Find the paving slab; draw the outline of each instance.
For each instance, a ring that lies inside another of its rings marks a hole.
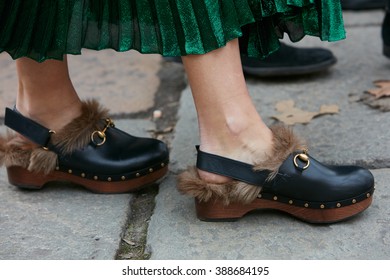
[[[384,17],[384,10],[380,9],[376,9],[378,10],[372,10],[366,11],[368,10],[358,11],[343,11],[344,26],[348,27],[363,27],[373,25],[381,25]]]
[[[319,46],[331,49],[338,58],[338,63],[328,71],[322,74],[288,79],[262,79],[247,77],[247,85],[257,107],[268,126],[277,122],[271,117],[278,113],[274,107],[278,101],[292,99],[302,110],[317,111],[322,104],[337,104],[341,110],[338,114],[321,116],[304,125],[294,125],[293,129],[303,138],[308,140],[311,155],[324,162],[332,164],[357,164],[372,168],[376,181],[376,189],[373,205],[360,215],[342,223],[321,226],[306,224],[289,216],[271,211],[264,211],[248,215],[236,222],[212,223],[202,222],[196,219],[193,199],[181,195],[177,192],[174,174],[163,182],[156,200],[157,204],[149,226],[148,241],[152,254],[152,259],[390,259],[390,237],[389,233],[390,209],[389,205],[390,153],[388,146],[390,142],[390,114],[373,109],[357,101],[364,91],[372,87],[372,81],[380,79],[388,79],[390,75],[390,61],[381,55],[380,21],[372,15],[383,15],[383,13],[374,12],[361,14],[367,24],[357,25],[358,19],[355,14],[346,14],[348,39],[333,43],[324,43],[314,38],[305,38],[297,46]],[[194,145],[199,144],[196,115],[189,88],[182,95],[177,126],[173,143],[171,170],[176,173],[195,163],[195,150]]]
[[[121,194],[109,195],[95,194],[81,188],[64,183],[53,183],[38,191],[24,191],[10,185],[7,180],[5,168],[0,168],[0,260],[59,260],[114,259],[120,243],[122,234],[130,213],[133,194]],[[147,131],[154,128],[154,124],[150,121],[140,120],[120,120],[115,122],[117,127],[138,136],[150,136]],[[4,133],[6,127],[0,126],[0,132]]]

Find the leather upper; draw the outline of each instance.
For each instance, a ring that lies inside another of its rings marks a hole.
[[[58,170],[69,172],[80,175],[87,178],[93,178],[98,174],[99,179],[121,180],[122,176],[138,177],[149,173],[164,167],[169,162],[169,152],[167,146],[162,142],[156,139],[148,138],[136,137],[126,133],[112,126],[108,127],[105,131],[105,142],[101,145],[97,145],[92,141],[84,147],[65,154],[61,152],[62,147],[58,147],[52,143],[51,138],[52,133],[49,129],[30,119],[23,116],[15,110],[6,108],[5,125],[19,133],[40,146],[47,148],[48,150],[56,153],[58,157]]]
[[[308,155],[310,160],[310,164],[308,168],[304,170],[297,168],[294,164],[293,160],[295,153],[287,158],[280,167],[277,175],[273,180],[265,183],[262,192],[267,192],[277,194],[282,194],[287,197],[305,201],[315,201],[319,202],[338,201],[354,197],[370,191],[374,186],[374,178],[370,171],[360,167],[354,166],[328,166],[319,162],[312,157]]]
[[[85,172],[91,171],[95,174],[123,174],[159,165],[162,163],[167,163],[169,154],[167,147],[164,143],[156,139],[136,137],[128,134],[114,127],[107,129],[106,134],[107,140],[103,145],[99,146],[91,143],[83,149],[79,149],[68,155],[59,155],[59,161],[61,166],[81,170]]]
[[[353,203],[352,199],[362,199],[373,193],[374,183],[374,178],[369,170],[355,166],[330,166],[320,163],[311,156],[307,155],[310,162],[307,169],[300,168],[306,164],[297,158],[298,168],[294,163],[294,156],[302,152],[294,152],[282,163],[276,175],[272,180],[268,180],[271,171],[267,170],[261,171],[255,171],[253,166],[245,163],[206,153],[198,150],[197,167],[202,170],[225,176],[263,188],[261,192],[264,198],[271,199],[275,198],[279,200],[278,196],[281,196],[287,203],[290,199],[302,201],[302,206],[305,202],[316,202],[320,203],[333,202],[338,202],[349,200],[349,204]]]

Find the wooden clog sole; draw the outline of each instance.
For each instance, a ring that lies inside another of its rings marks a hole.
[[[356,215],[368,208],[372,202],[372,196],[359,202],[351,205],[338,208],[324,209],[314,209],[295,206],[275,201],[261,199],[257,199],[248,204],[236,203],[231,203],[228,205],[224,205],[223,202],[216,200],[211,200],[207,202],[201,202],[195,199],[197,217],[203,221],[224,221],[228,220],[232,221],[241,218],[248,213],[256,210],[267,209],[271,209],[281,211],[289,214],[303,221],[311,223],[332,223],[341,221]]]
[[[136,191],[144,187],[151,185],[164,177],[168,170],[168,167],[166,166],[149,174],[137,178],[121,181],[114,181],[116,182],[93,180],[84,178],[71,174],[60,171],[54,171],[46,175],[42,173],[33,173],[21,167],[16,166],[12,166],[7,168],[8,177],[9,183],[20,188],[35,190],[42,189],[48,182],[64,181],[80,185],[89,190],[96,193],[104,193],[108,194],[113,193],[123,193]]]

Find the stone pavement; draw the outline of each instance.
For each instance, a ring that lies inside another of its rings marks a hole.
[[[322,104],[337,104],[340,108],[339,114],[320,116],[306,125],[294,125],[294,130],[309,141],[311,154],[323,162],[342,164],[358,164],[371,168],[376,179],[376,189],[373,205],[360,215],[343,223],[319,226],[306,224],[283,214],[267,211],[251,214],[236,222],[214,223],[201,222],[196,219],[193,200],[177,193],[174,175],[195,162],[194,145],[198,144],[195,112],[189,89],[185,89],[182,94],[171,154],[171,173],[161,185],[156,200],[156,206],[149,225],[147,243],[153,259],[390,259],[390,148],[389,113],[381,112],[357,101],[364,91],[373,87],[372,81],[390,78],[390,61],[381,55],[380,25],[383,18],[383,11],[365,12],[345,12],[345,18],[348,35],[346,40],[333,43],[324,43],[315,38],[307,38],[295,45],[302,46],[321,46],[332,49],[339,61],[331,70],[321,74],[291,79],[270,79],[264,80],[248,77],[247,84],[258,109],[267,124],[274,124],[275,104],[282,100],[293,99],[298,107],[310,111],[317,111]],[[0,174],[0,259],[114,259],[122,234],[131,210],[133,195],[98,195],[68,186],[55,184],[38,192],[21,191],[9,185],[3,168]],[[86,51],[86,55],[70,59],[72,75],[82,97],[96,97],[118,116],[117,126],[137,135],[147,135],[147,128],[153,128],[155,124],[148,119],[137,118],[130,120],[127,114],[145,111],[153,107],[154,94],[160,84],[155,74],[161,70],[161,58],[157,56],[140,56],[134,52],[129,56],[105,51],[100,54]],[[1,107],[13,105],[16,86],[12,62],[3,53],[0,57],[0,83]],[[116,71],[118,62],[126,72]],[[136,94],[130,92],[136,87]]]

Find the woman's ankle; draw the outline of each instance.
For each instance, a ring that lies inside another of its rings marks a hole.
[[[35,121],[48,128],[55,130],[59,130],[73,119],[81,114],[81,102],[74,88],[69,75],[67,60],[65,55],[63,61],[54,60],[50,60],[40,63],[27,58],[21,58],[16,61],[17,71],[19,83],[19,89],[17,95],[16,108],[23,115]]]
[[[257,163],[262,161],[269,157],[273,149],[273,135],[271,130],[266,126],[261,123],[254,127],[249,132],[248,129],[233,132],[230,136],[226,135],[223,137],[219,138],[214,135],[210,138],[204,136],[200,138],[202,139],[200,149],[205,152],[225,157],[231,159],[251,164]],[[198,170],[199,177],[209,183],[224,183],[229,181],[232,179],[200,170]]]
[[[272,132],[262,121],[256,122],[251,122],[249,121],[243,125],[239,125],[240,129],[236,124],[234,128],[229,124],[222,126],[222,125],[218,128],[206,130],[201,129],[200,133],[201,135],[201,142],[200,149],[205,152],[211,153],[241,161],[250,163],[254,155],[262,157],[268,154],[272,150],[273,137]]]
[[[77,96],[73,98],[63,98],[63,95],[60,95],[56,98],[41,98],[37,100],[31,100],[23,98],[18,98],[16,104],[16,109],[23,115],[33,120],[50,129],[54,130],[58,130],[63,127],[81,114],[81,108],[82,104],[80,99]],[[56,97],[55,93],[52,94]]]

